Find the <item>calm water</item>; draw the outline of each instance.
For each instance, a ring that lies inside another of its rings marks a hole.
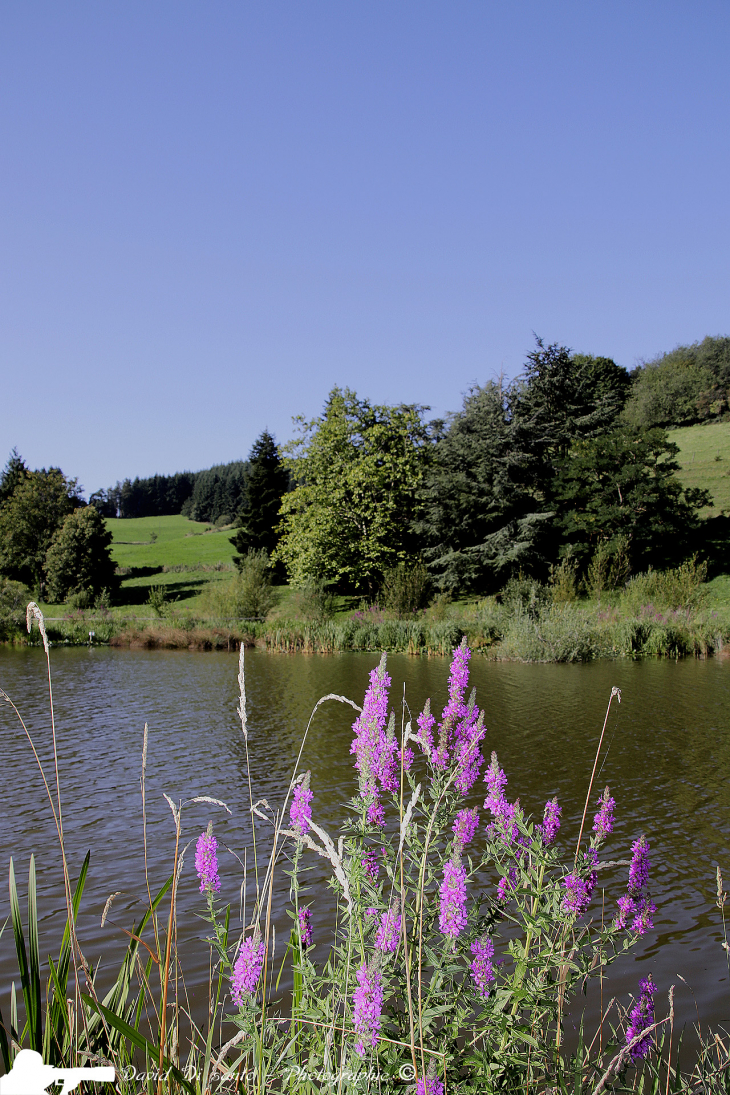
[[[663,994],[675,982],[680,1021],[695,1023],[694,1001],[678,974],[693,988],[702,1022],[728,1022],[730,999],[719,912],[714,906],[716,862],[730,883],[730,663],[718,660],[602,663],[586,666],[532,666],[488,663],[474,657],[471,676],[490,728],[484,751],[496,749],[509,778],[508,794],[533,812],[556,793],[563,807],[563,838],[575,840],[597,740],[612,684],[623,689],[623,703],[613,707],[606,738],[610,746],[598,784],[611,783],[618,823],[607,854],[624,859],[632,841],[644,830],[652,845],[652,889],[657,906],[656,929],[641,946],[612,966],[605,992],[625,999],[650,968]],[[102,983],[124,950],[127,929],[139,918],[145,902],[140,787],[143,724],[150,730],[147,780],[151,884],[161,884],[171,871],[175,831],[163,791],[176,801],[207,793],[228,802],[232,816],[203,804],[184,807],[184,840],[194,840],[213,812],[219,839],[231,850],[221,858],[223,898],[239,909],[242,858],[248,844],[245,754],[237,715],[236,655],[126,651],[53,649],[54,685],[66,843],[74,875],[88,849],[92,850],[90,873],[80,919],[80,934],[88,959],[101,962]],[[253,652],[247,655],[249,741],[255,797],[281,802],[306,721],[317,698],[330,691],[361,701],[375,656],[351,654],[330,657],[282,656]],[[30,851],[36,853],[42,918],[41,954],[57,952],[63,919],[60,862],[50,810],[27,740],[9,706],[0,706],[1,761],[0,830],[4,871],[12,854],[18,875],[25,879]],[[318,711],[302,760],[311,771],[318,820],[332,831],[341,817],[338,804],[352,794],[354,784],[350,753],[352,710],[330,702]],[[0,683],[22,711],[44,760],[51,756],[43,651],[1,649]],[[200,906],[190,847],[180,888],[180,926],[188,990],[201,1001],[209,961],[201,923],[192,915]],[[405,683],[408,703],[415,713],[429,695],[438,711],[446,698],[447,661],[392,656],[389,663],[397,712]],[[7,1009],[10,980],[17,975],[11,935],[6,931],[0,942],[0,1007]],[[311,875],[320,926],[333,909],[318,859]],[[623,892],[625,868],[606,881],[608,901]],[[101,930],[100,915],[109,893],[121,890],[108,922]],[[275,912],[281,940],[289,928],[280,906],[284,885]],[[1,883],[0,923],[8,913],[6,885]],[[597,1002],[588,997],[589,1019]]]

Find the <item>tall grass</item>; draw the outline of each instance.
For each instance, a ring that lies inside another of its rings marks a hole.
[[[135,1067],[145,1072],[141,1090],[204,1095],[220,1090],[239,1093],[406,1092],[435,1095],[495,1092],[599,1094],[603,1091],[690,1092],[727,1091],[730,1057],[721,1037],[704,1042],[689,1073],[679,1071],[670,988],[668,1012],[654,1016],[650,986],[634,1004],[610,1001],[595,1032],[582,1031],[571,1051],[564,1045],[565,1012],[569,999],[653,926],[643,842],[635,842],[629,859],[601,859],[612,832],[612,803],[608,789],[601,795],[592,830],[589,811],[596,790],[591,776],[580,833],[560,833],[558,801],[546,803],[544,819],[533,819],[505,795],[506,778],[494,753],[486,773],[487,796],[481,817],[465,809],[465,796],[483,771],[484,720],[467,688],[469,652],[464,642],[453,655],[447,705],[438,723],[427,705],[415,725],[388,713],[389,678],[384,654],[374,672],[362,708],[348,697],[329,695],[319,700],[310,717],[281,803],[257,800],[248,763],[249,736],[243,647],[239,656],[240,717],[246,752],[252,844],[243,857],[241,922],[218,902],[218,870],[213,821],[197,840],[196,865],[211,957],[207,1015],[201,1025],[177,987],[183,974],[176,929],[187,803],[168,802],[172,818],[171,873],[154,884],[147,871],[146,791],[147,733],[143,740],[141,795],[147,909],[140,923],[131,926],[128,949],[110,990],[101,998],[76,925],[89,859],[73,884],[64,847],[62,802],[52,713],[54,772],[47,777],[27,728],[29,747],[41,769],[62,852],[66,923],[57,958],[42,969],[39,950],[34,859],[30,864],[27,923],[23,923],[12,861],[10,871],[11,915],[23,1001],[11,994],[9,1021],[0,1016],[0,1052],[7,1072],[21,1046],[36,1048],[49,1061],[69,1068],[94,1062],[114,1065],[120,1095],[140,1092]],[[317,789],[300,766],[309,729],[324,702],[347,703],[356,711],[354,749],[358,785],[345,809],[339,836],[320,826]],[[317,892],[306,885],[311,855],[327,863],[338,910],[333,924],[317,919]],[[288,892],[291,929],[284,954],[276,959],[272,904],[274,891]],[[591,897],[599,879],[608,906],[623,894],[623,914],[591,917]],[[54,713],[46,621],[31,605],[46,650],[50,710]],[[198,796],[216,812],[229,807],[217,798]],[[718,907],[724,915],[725,896],[718,871]],[[601,732],[593,766],[595,774],[604,741]],[[629,890],[616,868],[629,866]],[[293,990],[278,989],[285,974]],[[327,953],[313,951],[312,935]]]

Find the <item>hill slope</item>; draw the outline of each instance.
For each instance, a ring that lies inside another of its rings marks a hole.
[[[669,438],[681,449],[677,459],[681,466],[680,478],[686,486],[706,488],[713,497],[713,507],[704,511],[702,516],[716,516],[723,512],[730,514],[730,422],[724,421],[669,430]]]

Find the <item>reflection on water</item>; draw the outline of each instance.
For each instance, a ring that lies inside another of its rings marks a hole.
[[[562,840],[575,840],[596,744],[612,684],[622,688],[623,703],[613,708],[597,788],[609,782],[616,801],[616,826],[607,854],[624,859],[632,840],[645,831],[652,845],[652,893],[657,905],[656,931],[612,968],[603,995],[626,998],[649,968],[663,993],[676,982],[680,1021],[694,1022],[694,1004],[678,973],[694,988],[703,1023],[729,1019],[730,997],[719,914],[714,905],[716,862],[729,877],[730,664],[719,660],[622,662],[575,666],[496,664],[473,657],[471,678],[489,728],[484,752],[495,749],[509,778],[508,795],[534,813],[556,793],[563,808]],[[102,956],[100,979],[111,973],[126,944],[122,930],[140,917],[145,895],[140,780],[143,725],[149,724],[147,780],[150,885],[159,887],[170,872],[174,847],[173,819],[162,792],[178,802],[204,793],[225,800],[232,814],[199,803],[183,809],[184,841],[193,841],[213,814],[219,841],[231,851],[221,857],[222,899],[240,909],[241,863],[250,852],[245,751],[237,713],[237,658],[233,654],[57,649],[52,650],[64,831],[73,874],[89,848],[93,853],[80,922],[80,937],[91,962]],[[249,742],[254,797],[281,804],[308,716],[320,695],[334,691],[361,702],[375,655],[347,654],[331,657],[279,656],[253,652],[247,655]],[[63,901],[59,854],[50,809],[26,739],[10,707],[0,706],[3,791],[0,801],[3,872],[12,854],[19,877],[26,877],[29,852],[37,854],[42,954],[58,950]],[[333,831],[342,815],[337,805],[353,793],[350,708],[331,702],[319,709],[304,750],[303,766],[311,769],[317,821]],[[0,683],[21,709],[45,762],[52,761],[43,651],[0,649]],[[438,711],[446,700],[447,661],[394,655],[388,660],[398,718],[404,683],[408,705],[416,713],[429,695]],[[190,847],[180,888],[180,929],[187,986],[193,998],[207,980],[208,958],[203,925],[191,914],[201,909]],[[333,911],[330,891],[322,886],[324,865],[317,859],[309,876],[320,932]],[[0,999],[3,1004],[16,967],[11,939],[6,932],[0,944]],[[280,940],[290,924],[280,907],[288,887],[283,876],[274,913]],[[607,883],[606,916],[625,883],[620,871]],[[109,893],[120,890],[108,922],[100,929],[101,913]]]

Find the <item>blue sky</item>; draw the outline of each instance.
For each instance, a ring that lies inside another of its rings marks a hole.
[[[287,440],[293,415],[315,416],[333,384],[348,385],[376,402],[422,402],[439,415],[458,408],[469,384],[518,372],[535,333],[582,351],[609,355],[628,367],[677,344],[729,331],[730,169],[728,52],[730,7],[726,2],[442,2],[198,2],[50,3],[10,0],[0,7],[0,460],[16,444],[31,466],[58,464],[91,491],[123,477],[198,468],[244,456],[264,426]]]

